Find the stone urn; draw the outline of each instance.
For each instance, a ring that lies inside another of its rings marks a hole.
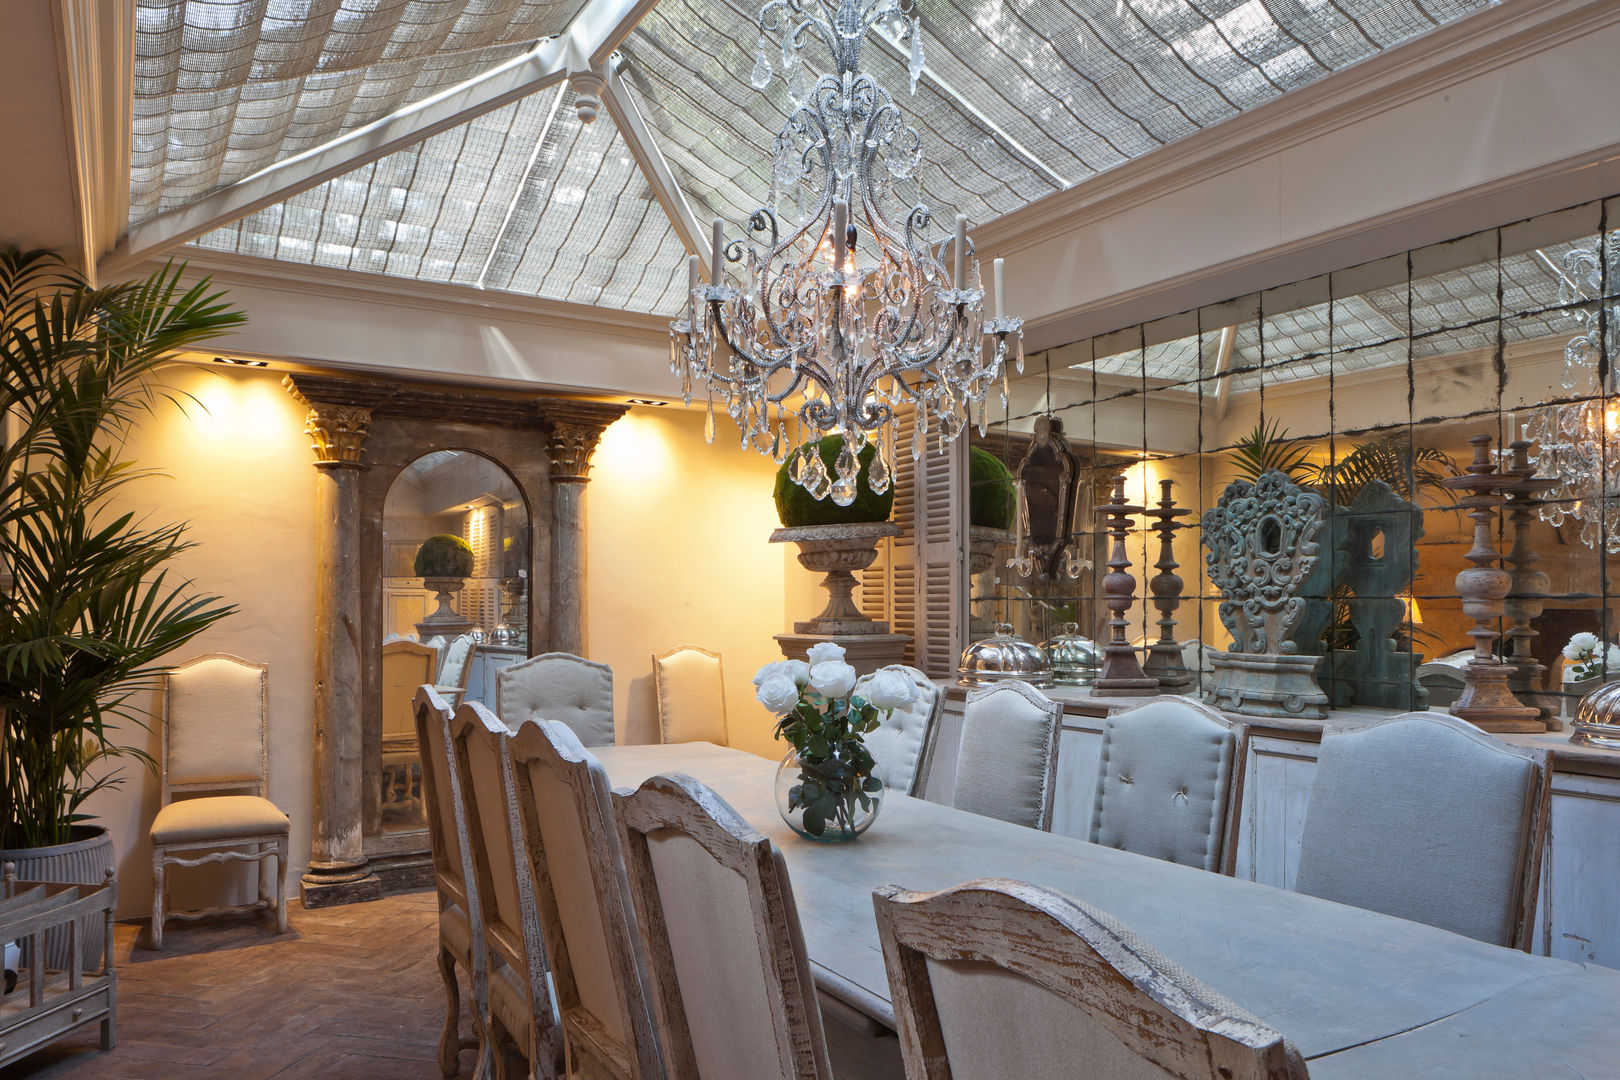
[[[794,622],[794,631],[799,634],[838,636],[859,635],[886,635],[889,631],[888,623],[871,619],[860,611],[853,600],[853,591],[857,583],[854,574],[869,567],[876,559],[878,542],[882,539],[901,535],[903,530],[887,521],[778,528],[769,539],[774,543],[794,542],[799,546],[798,560],[805,568],[826,575],[822,582],[829,595],[828,605],[812,620]]]
[[[438,606],[436,610],[416,625],[421,640],[425,642],[436,636],[442,636],[447,640],[471,630],[474,624],[456,611],[453,606],[453,595],[465,588],[465,579],[460,577],[423,577],[423,587],[434,592]]]
[[[968,566],[970,577],[975,578],[993,569],[995,551],[998,547],[1011,546],[1016,542],[1016,535],[1010,530],[970,524],[968,538]],[[988,636],[993,632],[995,621],[989,614],[982,612],[981,605],[994,603],[994,578],[974,589],[970,619],[970,637]]]

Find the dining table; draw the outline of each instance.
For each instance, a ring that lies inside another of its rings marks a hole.
[[[776,761],[708,742],[595,748],[615,790],[633,789],[653,774],[688,774],[714,790],[784,854],[818,990],[887,1029],[895,1025],[871,893],[883,884],[928,891],[982,878],[1007,878],[1043,886],[1116,917],[1174,962],[1288,1037],[1307,1059],[1312,1078],[1430,1078],[1542,1080],[1549,1077],[1620,1078],[1620,971],[1538,956],[1478,941],[1431,926],[1001,821],[889,791],[871,829],[853,842],[827,843],[803,839],[780,818],[775,800]]]

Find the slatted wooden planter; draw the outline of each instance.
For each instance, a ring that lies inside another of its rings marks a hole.
[[[3,878],[3,896],[0,900],[0,942],[19,941],[23,952],[15,991],[0,1000],[0,1068],[81,1029],[99,1023],[102,1050],[110,1050],[116,1042],[116,978],[113,961],[113,918],[116,905],[116,890],[111,869],[103,886],[16,881],[14,864],[6,863]],[[85,940],[91,924],[101,928],[101,966],[86,973]],[[47,936],[66,938],[69,962],[63,971],[48,968]]]

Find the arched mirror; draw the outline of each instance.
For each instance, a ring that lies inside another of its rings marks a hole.
[[[383,509],[381,667],[382,685],[379,823],[383,832],[424,828],[420,758],[410,704],[418,686],[431,682],[451,702],[480,699],[493,708],[492,670],[525,655],[528,636],[529,509],[516,483],[502,466],[481,454],[460,450],[442,450],[422,455],[399,472],[388,490]]]

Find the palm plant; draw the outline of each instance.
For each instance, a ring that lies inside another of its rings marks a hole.
[[[1276,419],[1268,423],[1262,421],[1257,422],[1251,432],[1236,442],[1228,453],[1229,463],[1239,478],[1255,482],[1264,471],[1276,470],[1297,481],[1301,480],[1312,467],[1307,461],[1309,451],[1302,440],[1290,438],[1287,431]]]
[[[87,797],[122,780],[118,771],[103,771],[104,760],[128,756],[151,764],[150,754],[117,741],[121,724],[146,725],[139,695],[162,670],[160,659],[235,610],[172,576],[164,565],[190,547],[182,524],[157,525],[109,509],[110,500],[123,486],[152,474],[120,456],[137,421],[160,397],[153,371],[178,349],[218,336],[246,321],[203,281],[182,291],[181,268],[170,265],[141,281],[95,289],[53,254],[0,251],[0,417],[10,415],[10,429],[0,446],[0,566],[12,579],[0,598],[0,848],[34,847],[69,842]]]
[[[1414,445],[1403,433],[1392,433],[1359,444],[1335,463],[1305,466],[1305,476],[1315,487],[1332,488],[1334,503],[1348,507],[1369,483],[1380,480],[1403,499],[1415,503],[1420,492],[1426,492],[1447,504],[1456,500],[1443,483],[1444,479],[1459,474],[1459,466],[1449,455],[1434,447]]]

